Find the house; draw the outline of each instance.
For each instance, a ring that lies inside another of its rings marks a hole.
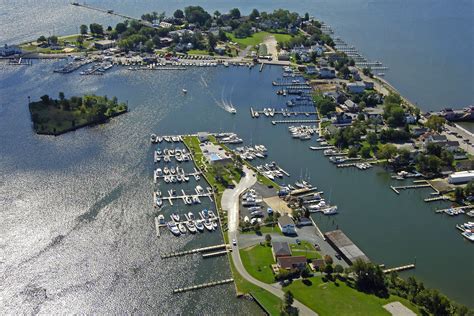
[[[351,74],[354,79],[354,80],[359,81],[361,80],[361,78],[357,68],[353,66],[349,66],[348,68]]]
[[[169,28],[173,25],[171,23],[162,21],[162,22],[159,23],[159,27],[164,28]]]
[[[383,121],[383,116],[384,110],[381,108],[376,107],[372,108],[367,107],[367,108],[364,109],[364,111],[366,115],[366,119],[371,119],[378,123],[382,123]]]
[[[375,89],[374,88],[374,82],[368,81],[363,81],[364,84],[366,89],[371,90]]]
[[[336,125],[348,125],[352,124],[352,116],[348,115],[347,113],[341,112],[340,113],[336,113],[335,117],[333,120],[333,124]]]
[[[281,50],[278,55],[278,60],[285,61],[291,60],[290,59],[290,54],[285,50]]]
[[[313,75],[318,73],[316,67],[311,65],[307,65],[305,70],[306,74]]]
[[[347,82],[346,88],[349,93],[353,93],[358,94],[363,93],[366,87],[364,83],[362,82],[349,82],[348,84]]]
[[[290,248],[287,242],[272,242],[272,254],[275,260],[275,261],[280,257],[287,257],[292,256],[292,253]]]
[[[356,112],[358,109],[359,108],[357,103],[354,103],[352,100],[348,99],[342,104],[340,106],[343,110],[352,112]]]
[[[281,257],[277,258],[277,264],[280,269],[291,270],[297,269],[298,270],[302,270],[306,267],[307,261],[306,257],[304,256],[290,256],[288,257]]]
[[[102,50],[111,48],[115,46],[115,41],[113,40],[101,40],[94,43],[95,48]]]
[[[310,267],[311,267],[313,271],[322,271],[326,265],[324,259],[315,259],[310,263]]]
[[[311,219],[304,217],[300,217],[298,223],[299,226],[312,226],[313,224],[311,220]]]
[[[427,131],[428,133],[428,128],[424,127],[420,127],[413,129],[412,134],[416,137],[418,137],[426,133]]]
[[[409,114],[405,116],[405,122],[408,124],[414,124],[418,121],[417,120],[416,116],[412,115],[413,114]]]
[[[331,79],[336,77],[336,73],[334,68],[325,67],[321,67],[318,71],[319,73],[319,77],[325,79]]]
[[[296,234],[295,224],[293,220],[290,216],[286,215],[284,215],[278,218],[278,225],[283,234],[292,235]]]
[[[451,152],[454,152],[458,150],[460,145],[458,141],[448,141],[442,144],[443,148]]]
[[[219,44],[218,43],[214,49],[215,52],[221,55],[225,54],[226,49],[225,45]]]
[[[207,132],[198,132],[197,135],[197,137],[201,143],[205,142],[209,140],[209,133]]]
[[[16,54],[20,54],[22,53],[21,49],[20,49],[16,46],[8,45],[6,44],[2,47],[0,47],[0,56],[4,57],[9,56]]]

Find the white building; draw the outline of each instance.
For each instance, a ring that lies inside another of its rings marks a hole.
[[[290,216],[286,215],[284,215],[278,218],[278,224],[283,234],[291,235],[295,235],[296,233],[296,229],[295,224],[293,220]]]
[[[464,171],[452,173],[453,174],[449,175],[448,180],[449,183],[454,184],[466,183],[470,181],[474,180],[474,170],[467,170],[469,171]]]
[[[319,75],[321,78],[330,79],[335,78],[336,76],[335,69],[327,67],[323,67],[319,69]]]
[[[360,82],[351,82],[346,85],[346,87],[347,91],[351,93],[357,93],[355,94],[363,93],[366,87],[364,83]]]

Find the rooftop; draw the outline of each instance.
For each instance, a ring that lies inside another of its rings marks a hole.
[[[368,262],[370,261],[368,257],[340,230],[336,230],[325,233],[325,235],[328,239],[328,240],[337,250],[342,253],[346,259],[352,264],[358,259]]]
[[[292,254],[291,250],[287,242],[278,242],[274,241],[276,242],[272,242],[272,246],[274,255],[277,256],[291,256]]]

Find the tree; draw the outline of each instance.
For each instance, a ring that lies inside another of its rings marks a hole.
[[[284,301],[282,306],[281,315],[298,315],[298,310],[297,308],[292,306],[294,299],[293,295],[290,290],[284,293]]]
[[[456,187],[455,191],[454,194],[455,192],[455,197],[457,201],[462,201],[464,198],[464,192],[463,188],[459,187]]]
[[[382,270],[380,266],[357,259],[354,263],[352,267],[353,272],[356,274],[356,287],[361,291],[368,293],[373,293],[381,297],[388,297],[388,290],[386,284],[385,277]]]
[[[255,21],[260,15],[259,11],[257,9],[253,9],[249,16],[249,19],[253,21]]]
[[[48,38],[48,43],[51,45],[57,45],[58,43],[58,37],[54,35],[53,35],[49,37]]]
[[[360,150],[360,155],[364,158],[370,158],[371,156],[371,148],[368,146],[363,146]]]
[[[92,23],[91,25],[90,23],[89,29],[92,34],[98,35],[102,35],[104,32],[103,30],[103,26],[97,23]]]
[[[317,105],[319,109],[321,115],[326,115],[329,113],[334,112],[336,108],[336,104],[329,98],[328,97],[324,97],[317,102]]]
[[[182,10],[178,9],[174,12],[173,16],[178,19],[183,19],[184,17],[184,12]]]
[[[334,270],[335,273],[339,275],[339,274],[343,273],[344,269],[340,264],[336,264],[338,265],[335,265]]]
[[[241,15],[240,10],[238,8],[234,8],[230,10],[229,13],[232,19],[240,19]]]
[[[46,42],[47,40],[45,36],[44,35],[40,36],[37,40],[37,42]]]
[[[474,180],[472,181],[471,181],[466,185],[464,190],[465,192],[464,191],[465,196],[473,196],[474,194]]]
[[[63,100],[64,102],[65,96],[64,92],[59,92],[59,98],[62,102]]]
[[[76,40],[79,45],[79,47],[83,47],[84,39],[85,38],[81,35],[82,36],[78,36]]]
[[[373,132],[369,132],[366,137],[366,139],[370,146],[372,146],[372,147],[376,145],[378,141],[377,134]]]
[[[221,15],[221,14],[217,9],[213,14],[216,19],[218,19]]]
[[[223,41],[224,42],[228,40],[227,36],[225,32],[223,30],[219,29],[218,37],[219,41]]]
[[[269,243],[270,243],[272,238],[270,234],[266,234],[265,237],[266,242]]]
[[[50,103],[50,99],[48,95],[44,95],[39,98],[41,99],[43,104],[48,104]]]
[[[332,264],[326,264],[325,268],[324,269],[324,273],[326,273],[330,279],[331,275],[334,271]]]
[[[396,154],[397,153],[397,149],[395,145],[391,144],[383,144],[385,145],[381,145],[379,151],[378,149],[377,155],[379,159],[384,159],[388,160],[393,158]]]
[[[324,260],[326,264],[327,265],[331,265],[333,262],[333,260],[331,256],[330,255],[326,255],[324,256]]]
[[[442,130],[442,128],[446,121],[443,117],[433,115],[429,117],[425,125],[432,130],[436,131],[437,132],[441,132]]]
[[[208,48],[211,53],[214,49],[217,43],[217,40],[215,36],[211,33],[209,33],[208,36]]]
[[[187,6],[184,11],[186,19],[189,23],[195,23],[200,25],[201,26],[205,25],[207,21],[211,19],[211,18],[210,14],[201,7],[199,6]]]
[[[87,25],[82,24],[80,27],[80,34],[82,35],[86,35],[88,31],[88,29]]]
[[[357,157],[358,151],[358,149],[354,146],[353,146],[349,149],[348,153],[348,157],[351,158],[353,158]]]
[[[307,11],[304,16],[304,20],[307,21],[309,21],[309,17],[310,19],[309,14]]]
[[[127,25],[126,27],[125,23],[120,22],[119,24],[118,22],[115,28],[116,32],[120,34],[126,31],[127,29]]]

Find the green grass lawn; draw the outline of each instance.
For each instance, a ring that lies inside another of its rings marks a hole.
[[[275,281],[273,273],[270,265],[275,263],[272,255],[271,246],[261,245],[259,244],[257,245],[239,250],[241,256],[242,262],[244,266],[250,275],[263,282],[268,283],[274,283]]]
[[[259,302],[270,315],[280,315],[280,307],[283,301],[278,297],[263,289],[251,283],[246,280],[239,274],[235,268],[233,261],[230,258],[230,265],[235,283],[238,291],[241,293],[251,293]]]
[[[318,259],[322,258],[321,254],[316,250],[312,244],[306,241],[301,241],[301,245],[295,244],[290,244],[290,247],[292,251],[292,255],[295,256],[306,256],[307,259]]]
[[[266,234],[273,233],[283,235],[278,225],[273,226],[275,227],[267,226],[261,226],[260,229],[260,234],[262,237],[262,242]],[[257,233],[253,230],[248,230],[250,231],[244,231],[240,233],[242,234],[255,234]]]
[[[376,296],[360,292],[350,287],[343,282],[338,281],[336,286],[334,282],[323,282],[321,277],[313,277],[308,279],[312,284],[308,286],[303,283],[302,280],[296,280],[283,290],[287,291],[291,290],[295,298],[315,311],[320,315],[349,315],[354,316],[359,315],[363,316],[368,315],[390,315],[390,313],[383,308],[383,305],[396,301],[400,302],[418,314],[417,308],[405,299],[395,296],[391,296],[386,299],[380,298]]]
[[[234,42],[238,43],[241,48],[244,48],[250,45],[250,46],[254,46],[259,44],[262,43],[267,36],[273,35],[277,41],[278,42],[287,42],[292,36],[288,34],[284,34],[272,33],[261,31],[263,32],[259,32],[255,33],[248,37],[244,38],[237,38],[231,33],[226,33],[227,37],[233,42]]]
[[[209,55],[209,51],[205,50],[196,49],[192,49],[192,50],[187,51],[188,55]]]

